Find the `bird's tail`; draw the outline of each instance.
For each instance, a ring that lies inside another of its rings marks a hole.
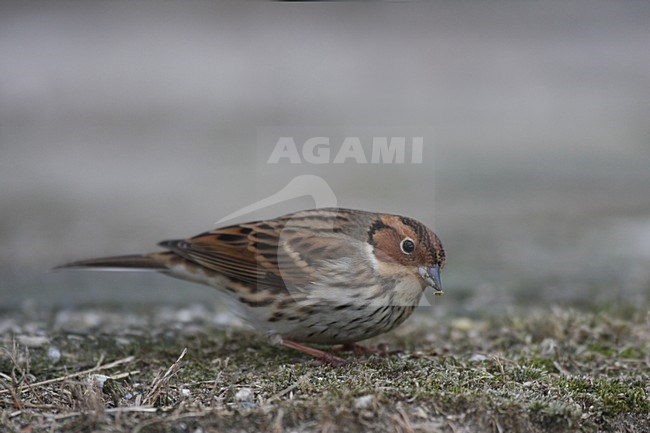
[[[76,261],[53,268],[52,270],[73,269],[85,270],[120,271],[164,271],[168,269],[167,265],[169,256],[174,254],[170,252],[163,252],[161,253],[155,253],[140,255],[126,255]]]

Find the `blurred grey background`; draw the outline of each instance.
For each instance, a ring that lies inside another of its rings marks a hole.
[[[649,303],[650,280],[650,2],[589,0],[552,2],[413,2],[307,3],[237,2],[2,2],[0,12],[0,308],[12,308],[30,301],[39,305],[72,306],[83,304],[140,305],[151,303],[214,302],[212,289],[150,274],[46,272],[50,267],[76,259],[153,250],[160,239],[184,237],[209,229],[219,218],[278,191],[297,174],[316,174],[329,182],[341,206],[408,214],[434,226],[449,253],[443,280],[447,296],[434,302],[460,305],[469,310],[506,308],[513,305],[562,303],[588,307],[625,303]],[[274,143],[260,139],[260,127],[290,130],[311,127],[341,135],[348,128],[427,129],[423,164],[344,165],[266,164]],[[304,197],[258,212],[250,218],[273,216],[314,205]]]

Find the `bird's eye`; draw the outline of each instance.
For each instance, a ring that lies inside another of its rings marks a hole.
[[[408,238],[406,238],[401,241],[400,247],[403,253],[407,254],[411,254],[413,253],[415,249],[415,245],[412,239]]]

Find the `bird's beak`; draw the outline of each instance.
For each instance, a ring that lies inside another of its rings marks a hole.
[[[437,292],[441,292],[442,288],[440,276],[440,266],[437,264],[432,267],[419,267],[418,271],[420,275],[425,281],[428,285],[428,286],[433,288]]]

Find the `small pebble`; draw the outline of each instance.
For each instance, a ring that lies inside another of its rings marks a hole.
[[[18,342],[22,345],[32,348],[37,348],[49,343],[49,339],[47,337],[39,336],[32,336],[22,335],[17,337]]]
[[[61,357],[61,353],[59,349],[58,348],[54,346],[50,346],[48,349],[47,354],[47,358],[54,364],[55,364],[59,361]]]
[[[451,321],[451,327],[456,330],[466,332],[476,328],[476,326],[475,322],[468,318],[457,318],[457,319]]]
[[[128,345],[132,343],[132,340],[128,338],[117,336],[119,337],[115,337],[115,343],[120,346],[124,346]]]
[[[241,402],[249,402],[253,400],[254,398],[254,392],[249,388],[241,388],[235,395],[235,400]]]
[[[355,399],[354,404],[354,408],[358,410],[364,410],[369,408],[372,404],[374,399],[374,395],[365,395]]]
[[[95,373],[94,378],[102,389],[103,389],[105,383],[108,379],[108,376],[101,374],[96,374]]]
[[[189,396],[191,393],[192,392],[188,389],[185,388],[181,389],[181,394],[184,396]]]

